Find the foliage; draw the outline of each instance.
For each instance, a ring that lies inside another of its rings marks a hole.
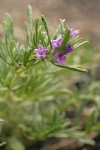
[[[72,89],[68,88],[66,82],[72,79],[75,74],[65,69],[73,70],[86,73],[88,71],[79,66],[79,64],[85,64],[89,61],[91,62],[94,54],[90,51],[87,52],[88,56],[86,56],[83,49],[83,55],[78,54],[78,47],[86,42],[79,42],[82,40],[77,37],[70,39],[70,31],[69,27],[64,27],[64,20],[60,20],[60,23],[57,29],[55,34],[52,39],[57,39],[62,33],[63,37],[62,43],[58,50],[61,52],[65,47],[68,42],[73,43],[73,47],[77,49],[68,57],[66,65],[62,65],[55,61],[54,56],[54,52],[52,49],[52,42],[48,27],[47,22],[44,16],[33,21],[32,16],[32,10],[30,6],[28,6],[28,20],[25,25],[27,36],[27,45],[22,45],[15,41],[14,38],[13,24],[11,16],[8,14],[6,14],[3,24],[5,33],[4,38],[0,39],[0,79],[0,117],[4,120],[3,127],[1,134],[1,142],[6,141],[5,149],[7,150],[11,149],[16,150],[23,150],[25,149],[24,145],[30,143],[30,141],[36,141],[45,139],[48,137],[65,137],[74,139],[82,143],[94,144],[94,141],[87,138],[87,135],[100,129],[100,125],[98,122],[98,118],[100,113],[99,102],[99,87],[98,83],[94,80],[93,84],[87,87],[80,92],[76,88]],[[81,130],[81,123],[80,119],[85,108],[87,103],[92,98],[95,104],[93,112],[86,116],[86,124],[84,130]],[[39,43],[49,50],[48,55],[45,59],[37,59],[33,51],[33,50],[38,48]],[[67,117],[65,117],[66,112],[74,108],[72,107],[76,107],[77,111],[75,116],[74,121]]]

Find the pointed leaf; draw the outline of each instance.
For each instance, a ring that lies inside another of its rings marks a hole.
[[[70,36],[70,31],[68,27],[67,27],[65,31],[65,32],[62,43],[59,49],[57,50],[60,52],[65,49],[66,45],[69,40]]]
[[[56,31],[55,35],[54,35],[53,39],[57,39],[58,37],[61,33],[61,29],[64,30],[65,30],[64,27],[65,19],[61,20],[60,18],[60,23],[57,28]]]
[[[48,27],[47,22],[44,16],[40,17],[42,18],[42,21],[47,34],[49,43],[50,45],[51,50],[52,48],[52,46],[50,36]]]
[[[30,46],[32,45],[33,37],[33,24],[32,13],[32,9],[30,5],[28,5],[27,11],[28,19],[27,23],[25,25],[27,36],[28,42]]]
[[[63,68],[69,69],[74,71],[83,72],[88,72],[88,71],[82,68],[83,67],[75,66],[70,66],[68,65],[64,66],[66,65],[61,65],[53,62],[51,63],[58,67]]]
[[[75,47],[73,48],[77,48],[84,45],[85,44],[90,42],[87,41],[83,41],[85,42],[77,43],[73,46]]]
[[[38,34],[39,22],[39,18],[37,18],[34,23],[35,31],[35,36],[36,46],[38,46]]]

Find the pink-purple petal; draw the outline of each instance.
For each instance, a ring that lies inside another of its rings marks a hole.
[[[39,51],[43,50],[42,44],[41,46],[39,43],[38,48],[38,50],[41,50]]]
[[[57,62],[61,64],[64,65],[66,60],[66,56],[60,53],[56,53],[55,55],[56,59],[56,63]]]
[[[43,58],[46,58],[46,54],[44,54],[40,56]]]
[[[38,58],[46,58],[46,53],[47,55],[48,50],[42,47],[43,46],[39,44],[38,47],[38,49],[34,49],[35,56]]]
[[[41,56],[41,55],[37,53],[36,56],[38,58],[42,57]]]
[[[61,46],[62,42],[62,38],[59,38],[55,40],[52,40],[52,45],[53,49],[57,49]]]
[[[74,29],[75,28],[71,28],[70,30],[70,34],[73,38],[74,36],[79,34],[79,31]]]
[[[38,51],[38,49],[34,49],[34,50],[35,55]]]

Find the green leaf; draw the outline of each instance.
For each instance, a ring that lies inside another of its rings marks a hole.
[[[11,65],[6,59],[4,55],[0,53],[0,58],[9,65]]]
[[[50,45],[50,47],[52,50],[52,46],[50,36],[48,27],[47,22],[44,16],[41,17],[41,18],[45,29],[48,37],[48,41]]]
[[[65,49],[66,45],[69,40],[70,36],[70,31],[68,27],[67,26],[65,32],[62,43],[59,49],[57,50],[60,52]]]
[[[28,5],[27,13],[28,17],[28,20],[26,24],[25,24],[27,36],[27,39],[30,46],[32,46],[33,36],[33,24],[32,13],[32,9],[30,5]]]
[[[25,68],[29,60],[30,56],[32,52],[31,50],[30,51],[26,51],[25,50],[24,55],[23,61],[24,63]]]
[[[42,31],[42,27],[40,25],[38,32],[39,32],[38,35],[38,43],[41,42],[44,47],[47,47],[47,43],[46,42],[44,33]]]
[[[70,66],[68,65],[64,66],[66,65],[62,65],[52,62],[51,61],[52,64],[58,67],[63,68],[69,69],[74,71],[83,72],[89,72],[83,68],[79,66]]]
[[[6,39],[7,40],[7,44],[10,42],[8,41],[13,41],[14,40],[14,36],[13,23],[12,18],[7,12],[5,15],[3,24],[4,26]]]
[[[3,24],[4,25],[5,37],[5,43],[6,49],[11,60],[13,64],[15,64],[17,67],[17,64],[14,58],[14,45],[15,47],[14,41],[14,37],[13,24],[11,16],[7,13],[6,13]]]
[[[87,117],[86,123],[85,127],[86,125],[85,129],[87,133],[90,133],[92,131],[92,127],[94,127],[93,121],[94,117],[94,111],[88,116]]]
[[[0,147],[4,146],[4,145],[8,143],[4,142],[1,142],[3,143],[0,143]]]
[[[62,30],[62,32],[65,31],[64,25],[65,21],[65,19],[61,20],[60,18],[60,23],[57,28],[56,31],[55,35],[54,35],[53,39],[57,39],[58,37],[61,33]]]
[[[64,35],[65,31],[66,30],[64,25],[65,21],[65,19],[61,20],[60,18],[61,31],[61,35]]]
[[[32,19],[32,8],[29,4],[27,10],[28,17],[28,20],[30,24],[30,27],[32,27],[33,24]],[[33,28],[31,28],[31,29],[32,29]]]
[[[77,122],[79,122],[81,115],[82,117],[83,110],[84,110],[87,103],[87,100],[85,99],[83,100],[82,100],[76,112],[75,124],[77,124]]]
[[[73,48],[77,48],[84,45],[85,44],[90,43],[87,41],[83,41],[85,42],[77,43],[73,46],[75,47]]]
[[[0,122],[3,122],[5,120],[1,119],[0,118]]]
[[[39,18],[37,18],[34,23],[35,30],[35,34],[36,46],[38,46],[38,34],[39,22]]]
[[[89,139],[81,138],[77,140],[80,140],[78,141],[84,144],[93,145],[95,145],[95,141]]]
[[[11,137],[8,142],[10,149],[15,150],[25,150],[23,143],[18,139],[15,137]]]

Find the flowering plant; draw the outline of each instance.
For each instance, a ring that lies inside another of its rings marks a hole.
[[[21,146],[20,150],[24,149],[22,145],[26,145],[30,143],[31,139],[35,141],[44,139],[51,136],[60,137],[60,136],[73,138],[81,142],[93,144],[95,142],[83,138],[87,135],[84,131],[81,131],[79,126],[64,117],[65,109],[70,109],[71,105],[75,104],[75,109],[79,101],[77,101],[78,95],[81,100],[79,93],[73,96],[72,91],[66,89],[66,85],[61,83],[57,73],[55,78],[55,73],[59,72],[64,75],[63,70],[68,69],[81,72],[86,72],[88,71],[79,66],[73,65],[68,65],[68,58],[72,56],[70,55],[75,52],[78,47],[88,42],[79,37],[79,31],[64,25],[65,20],[61,20],[55,33],[53,36],[51,36],[46,19],[42,16],[33,21],[32,16],[32,10],[30,6],[28,8],[28,20],[25,25],[27,37],[27,43],[24,45],[19,43],[15,41],[14,36],[13,24],[11,16],[8,14],[6,14],[3,22],[5,32],[4,37],[0,39],[0,77],[0,109],[2,113],[0,117],[4,120],[4,130],[2,136],[3,138],[1,142],[5,141],[7,140],[7,146],[10,145],[7,149],[16,149],[16,143]],[[83,102],[79,107],[76,119],[79,118],[81,111],[83,108]],[[62,103],[63,96],[66,99],[70,99],[70,102],[67,101],[66,105]],[[75,101],[71,98],[75,96]],[[90,51],[86,52],[90,54]],[[65,68],[61,70],[60,68]],[[8,137],[6,140],[5,137]],[[23,144],[19,141],[22,141]],[[24,136],[24,140],[22,139]]]
[[[71,29],[67,26],[64,25],[65,21],[66,20],[60,20],[60,22],[56,31],[56,32],[52,38],[51,37],[49,31],[47,22],[44,16],[41,17],[36,19],[34,22],[32,19],[32,10],[30,6],[28,8],[28,21],[25,25],[26,27],[28,44],[26,47],[22,45],[20,46],[17,41],[17,44],[14,39],[14,35],[12,19],[7,13],[6,15],[3,24],[4,24],[5,36],[3,43],[4,41],[3,45],[1,40],[1,48],[0,57],[8,64],[12,66],[18,70],[18,69],[22,69],[28,67],[26,66],[31,66],[36,64],[42,61],[46,64],[46,62],[49,62],[56,66],[63,68],[67,68],[73,70],[85,72],[86,70],[79,66],[73,66],[65,65],[66,58],[72,56],[66,56],[73,52],[76,51],[74,50],[88,41],[83,41],[82,38],[79,38],[79,31],[72,28]],[[1,50],[4,49],[4,43],[5,45],[5,52]]]

